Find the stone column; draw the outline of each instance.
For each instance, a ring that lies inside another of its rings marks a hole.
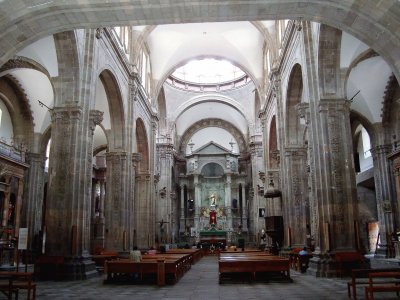
[[[231,191],[231,174],[226,174],[225,189],[225,199],[224,203],[226,212],[227,224],[226,224],[228,232],[232,231],[233,230],[232,219],[232,209],[231,204],[232,200]],[[227,243],[228,242],[229,243],[232,241],[228,239]]]
[[[24,226],[28,228],[28,249],[33,250],[35,240],[38,240],[40,232],[42,228],[42,222],[43,218],[42,214],[44,191],[44,169],[46,157],[44,155],[35,153],[27,153],[27,162],[30,166],[27,172],[26,182],[24,196],[24,204],[22,214],[22,220],[25,220]]]
[[[156,218],[157,222],[162,220],[167,223],[164,226],[164,231],[161,236],[160,230],[157,230],[156,234],[160,243],[166,243],[171,241],[172,233],[171,231],[173,222],[176,222],[173,218],[173,212],[176,211],[173,207],[175,203],[174,199],[172,199],[171,195],[175,194],[175,186],[172,186],[172,182],[171,178],[175,175],[171,173],[174,161],[173,156],[174,147],[170,138],[160,138],[157,143],[158,161],[158,168],[160,176],[158,187],[159,191],[158,196],[156,210]]]
[[[243,232],[247,232],[248,228],[247,227],[247,220],[248,208],[247,210],[248,204],[246,196],[245,186],[244,182],[241,186],[242,200],[242,221],[242,228]]]
[[[124,235],[127,229],[129,212],[127,210],[127,202],[125,191],[126,187],[124,179],[126,172],[127,154],[124,152],[108,152],[106,155],[106,163],[107,167],[106,178],[107,186],[106,199],[106,203],[104,211],[105,215],[105,248],[108,250],[124,251]]]
[[[307,149],[303,147],[284,147],[284,167],[286,171],[283,176],[286,176],[285,182],[283,199],[284,203],[283,205],[285,230],[285,246],[302,247],[306,244],[307,226],[309,219],[309,211],[307,185],[306,169],[307,153]]]
[[[46,254],[51,255],[60,255],[67,258],[65,271],[67,278],[80,279],[93,275],[95,271],[91,263],[84,262],[89,254],[90,247],[91,177],[89,182],[88,178],[92,173],[92,151],[93,133],[95,126],[102,118],[102,113],[93,110],[85,123],[81,107],[55,107],[52,112],[52,127],[51,138],[52,142],[50,156],[48,199],[46,205]]]
[[[18,184],[16,199],[15,208],[15,236],[18,236],[19,234],[20,222],[21,216],[20,218],[21,213],[21,209],[22,203],[23,202],[22,198],[24,187],[24,182],[22,178],[18,178],[17,180]]]
[[[318,203],[320,216],[320,239],[321,250],[342,251],[355,250],[355,242],[354,225],[357,199],[355,173],[353,159],[353,154],[349,111],[350,113],[350,102],[346,100],[333,99],[331,100],[321,100],[319,105],[320,119],[319,117],[320,127],[324,133],[321,137],[321,152],[317,154],[322,157],[325,164],[321,170],[317,170],[320,176],[317,188],[321,188],[321,198]]]
[[[154,230],[156,225],[155,222],[156,222],[155,217],[151,210],[152,206],[149,199],[151,196],[151,177],[149,173],[141,173],[136,175],[135,200],[135,218],[137,242],[137,246],[140,248],[147,248],[153,246],[155,241]]]
[[[7,175],[5,177],[5,182],[6,184],[4,192],[3,190],[4,196],[4,203],[2,215],[3,215],[2,220],[2,227],[6,227],[8,224],[8,214],[10,202],[10,187],[11,177]]]
[[[197,174],[194,175],[195,196],[195,201],[194,222],[194,226],[196,229],[198,231],[200,220],[200,215],[201,195],[201,184],[199,181],[199,175]],[[196,242],[196,244],[199,240],[199,231],[198,233],[197,231]]]
[[[79,169],[75,168],[81,154],[78,150],[78,135],[81,124],[82,114],[82,110],[78,107],[66,107],[64,108],[56,108],[52,113],[52,130],[49,173],[48,197],[46,205],[46,253],[49,255],[55,255],[68,256],[72,254],[71,251],[72,244],[77,242],[72,240],[71,233],[72,227],[78,220],[74,218],[74,212],[77,208],[79,202],[75,193],[79,189],[75,180],[79,175]]]
[[[97,180],[99,185],[100,191],[98,207],[98,212],[94,214],[95,221],[94,223],[96,235],[95,236],[94,247],[99,246],[104,247],[105,229],[104,205],[105,197],[105,182],[104,178],[101,178]]]
[[[186,227],[185,226],[185,184],[182,184],[181,182],[180,189],[180,229],[179,231],[180,235],[183,235],[185,231]]]
[[[388,156],[391,151],[391,145],[379,145],[373,147],[371,150],[373,159],[374,171],[374,176],[376,196],[377,208],[379,224],[380,246],[377,250],[380,257],[388,257],[388,244],[391,238],[391,234],[395,231],[395,213],[394,209],[396,205],[393,202],[391,187],[392,186],[391,179],[392,174],[390,174],[391,168]]]
[[[263,145],[262,146],[261,136],[253,136],[252,139],[253,140],[250,144],[251,164],[252,179],[251,186],[253,192],[253,196],[249,200],[249,220],[250,228],[248,228],[249,232],[249,241],[256,242],[257,240],[257,233],[265,226],[264,219],[260,220],[258,216],[258,212],[259,206],[265,208],[265,202],[264,193],[260,191],[263,190],[263,184],[259,176],[259,172],[264,172]],[[245,203],[242,204],[244,207]],[[243,186],[246,184],[244,182]]]

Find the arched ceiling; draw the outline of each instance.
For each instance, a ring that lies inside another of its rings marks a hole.
[[[351,105],[352,109],[358,112],[368,119],[372,123],[382,122],[382,113],[384,94],[389,78],[392,73],[389,67],[381,57],[373,57],[359,63],[359,64],[352,69],[347,82],[347,98],[349,99],[355,96]]]
[[[201,57],[214,57],[223,58],[230,61],[248,73],[250,77],[257,81],[261,80],[262,76],[263,57],[262,54],[264,39],[261,33],[254,25],[249,22],[225,22],[223,23],[198,23],[157,26],[150,34],[147,39],[147,43],[150,51],[152,66],[152,73],[156,82],[163,81],[176,67],[181,65],[192,58]]]

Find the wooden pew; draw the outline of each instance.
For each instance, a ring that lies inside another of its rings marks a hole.
[[[64,276],[64,256],[52,256],[42,255],[36,259],[34,267],[34,272],[35,278],[45,279],[46,280],[51,279],[62,280]]]
[[[5,272],[0,272],[0,290],[3,294],[7,296],[8,299],[12,299],[12,294],[15,294],[16,299],[18,299],[18,290],[27,290],[27,300],[36,300],[36,285],[33,281],[33,272],[21,272],[7,271]]]
[[[337,252],[339,253],[335,253],[335,257],[336,275],[341,278],[346,273],[350,274],[351,270],[357,268],[362,268],[363,263],[366,261],[364,256],[361,253],[357,252]]]
[[[135,262],[128,259],[122,259],[107,261],[105,261],[105,265],[104,272],[106,276],[106,282],[110,282],[117,281],[119,276],[122,275],[137,273],[142,281],[146,278],[153,277],[157,277],[157,285],[163,285],[167,279],[171,279],[173,283],[177,282],[182,275],[187,271],[187,266],[189,259],[189,255],[181,254],[157,254],[155,255],[142,255],[142,262]]]
[[[393,272],[400,271],[400,268],[381,268],[373,269],[369,268],[367,269],[352,269],[351,274],[351,280],[347,283],[348,293],[348,297],[350,298],[357,299],[357,285],[368,285],[369,283],[369,274],[375,272]],[[395,280],[390,283],[400,282],[397,280]]]
[[[165,260],[166,264],[166,274],[173,277],[175,282],[187,271],[189,270],[193,262],[193,256],[190,254],[184,254],[162,253],[164,254],[148,255],[142,255],[142,261],[157,260]],[[173,266],[168,265],[173,262],[175,270],[173,270]]]
[[[249,273],[251,277],[251,280],[256,280],[257,273],[277,273],[283,276],[283,278],[290,280],[290,267],[288,258],[281,258],[277,256],[261,255],[252,255],[248,254],[247,256],[245,255],[241,256],[233,255],[231,256],[225,255],[219,259],[219,281],[221,284],[223,276],[230,273]]]
[[[400,271],[385,271],[383,272],[373,272],[369,274],[369,283],[367,287],[365,287],[365,299],[374,299],[374,293],[379,292],[396,292],[398,297],[400,290],[400,282],[394,282],[392,281],[400,279]]]
[[[202,249],[170,249],[166,251],[166,254],[190,254],[192,258],[192,264],[194,264],[198,261],[203,257],[204,253]]]
[[[102,271],[104,270],[104,262],[108,260],[113,260],[117,258],[118,257],[118,253],[116,251],[114,252],[106,252],[99,254],[92,255],[91,258],[95,263],[96,267],[97,270]]]

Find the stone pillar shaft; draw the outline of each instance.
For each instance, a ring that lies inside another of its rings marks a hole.
[[[29,184],[25,184],[24,200],[25,204],[23,207],[23,220],[26,220],[25,226],[28,228],[29,244],[28,248],[31,249],[35,238],[39,233],[42,228],[42,212],[44,192],[44,170],[45,156],[41,154],[33,153],[27,153],[27,162],[30,166],[28,170],[27,181]]]
[[[180,188],[180,233],[184,233],[185,231],[185,185],[181,185]]]
[[[232,229],[232,212],[231,203],[232,199],[231,194],[231,176],[230,174],[226,174],[225,189],[225,199],[224,203],[227,215],[227,227],[230,232]]]
[[[321,241],[321,250],[347,250],[355,248],[354,231],[354,224],[356,208],[356,186],[352,144],[349,111],[349,102],[344,100],[335,99],[331,100],[321,100],[319,107],[320,116],[319,121],[324,134],[321,138],[321,146],[319,155],[323,157],[324,161],[323,169],[318,171],[321,175],[319,185],[322,189],[321,193],[322,197],[319,201],[320,223],[325,229],[320,231]]]
[[[200,220],[199,221],[200,215],[201,196],[201,184],[199,181],[199,175],[195,174],[194,177],[195,195],[195,203],[194,222],[194,226],[196,229],[199,228]]]
[[[248,204],[247,201],[245,188],[245,184],[243,183],[241,186],[241,191],[240,191],[242,195],[242,228],[244,232],[247,232],[247,215],[248,213],[247,208]]]
[[[395,229],[395,224],[394,217],[396,212],[392,209],[396,206],[392,202],[392,194],[389,187],[392,186],[390,180],[391,175],[390,172],[390,163],[388,160],[388,155],[391,149],[390,145],[382,145],[371,148],[372,152],[374,168],[374,173],[377,207],[379,223],[380,245],[384,253],[379,254],[387,256],[388,253],[386,252],[388,243],[391,236]]]
[[[127,208],[126,189],[125,181],[123,180],[126,170],[127,156],[125,152],[110,152],[106,154],[107,175],[106,175],[107,187],[105,213],[106,226],[105,231],[105,249],[124,251],[124,234],[128,227]]]
[[[307,233],[306,228],[309,218],[308,194],[306,191],[306,186],[307,182],[305,179],[306,169],[307,149],[303,147],[286,147],[283,164],[286,171],[284,175],[286,184],[283,186],[285,194],[283,198],[285,202],[283,206],[284,210],[285,235],[290,233],[290,237],[286,236],[285,241],[285,246],[294,246],[298,247],[306,245],[306,237]],[[290,227],[290,231],[286,229]]]

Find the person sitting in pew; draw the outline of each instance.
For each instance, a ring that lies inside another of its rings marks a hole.
[[[142,258],[141,253],[141,251],[135,246],[134,246],[132,251],[130,251],[130,259],[136,262],[140,262]]]

